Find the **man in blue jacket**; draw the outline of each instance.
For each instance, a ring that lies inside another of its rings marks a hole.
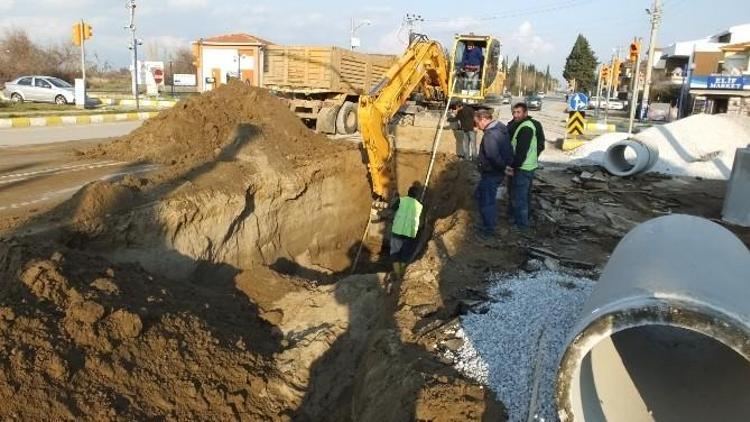
[[[502,123],[494,119],[491,112],[485,109],[475,111],[475,126],[484,132],[480,146],[477,161],[481,177],[475,193],[482,222],[479,233],[481,237],[487,238],[495,234],[498,216],[496,193],[505,175],[506,166],[512,164],[514,156],[506,126]]]

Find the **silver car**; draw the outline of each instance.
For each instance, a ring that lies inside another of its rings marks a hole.
[[[67,104],[75,102],[74,87],[66,81],[55,77],[45,76],[23,76],[5,84],[4,93],[5,97],[14,102],[22,102],[26,101],[35,102],[50,102],[58,104]]]

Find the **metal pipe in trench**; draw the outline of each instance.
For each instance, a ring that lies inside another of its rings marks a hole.
[[[556,397],[560,421],[650,421],[747,420],[750,415],[750,253],[745,245],[728,230],[706,219],[683,215],[672,215],[651,220],[636,227],[617,246],[570,336],[558,369]]]

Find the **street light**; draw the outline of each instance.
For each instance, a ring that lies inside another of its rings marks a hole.
[[[372,24],[371,20],[365,19],[359,23],[355,25],[355,20],[353,17],[351,20],[350,38],[350,42],[351,50],[355,50],[355,48],[360,46],[360,42],[359,38],[355,38],[355,34],[357,30],[364,26],[368,26]]]
[[[237,62],[238,67],[237,70],[237,77],[240,82],[242,82],[241,65],[241,60],[246,58],[246,56],[241,54],[238,54],[238,55],[234,57],[234,61]]]

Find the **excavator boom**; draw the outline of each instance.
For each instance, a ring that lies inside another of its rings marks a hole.
[[[428,99],[438,99],[448,93],[449,66],[441,45],[437,41],[418,40],[411,44],[405,53],[388,71],[383,78],[368,95],[361,95],[359,105],[359,117],[360,129],[369,160],[368,165],[374,194],[387,200],[390,194],[391,180],[390,160],[392,152],[387,132],[389,123],[416,88],[420,86]]]

